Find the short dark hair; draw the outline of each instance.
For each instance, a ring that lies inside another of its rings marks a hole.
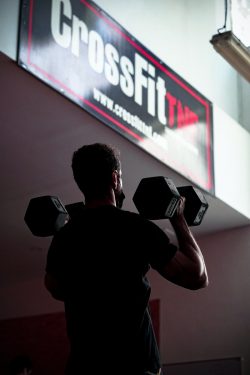
[[[84,145],[73,153],[72,164],[73,176],[80,190],[82,191],[86,198],[103,198],[107,192],[112,180],[112,174],[115,170],[119,171],[121,167],[120,160],[120,151],[113,146],[100,143],[95,143],[88,145]]]

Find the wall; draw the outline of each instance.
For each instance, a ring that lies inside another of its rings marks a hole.
[[[250,134],[243,128],[238,126],[236,122],[216,105],[213,106],[214,118],[214,149],[215,171],[216,196],[249,218],[250,216],[250,194],[249,196],[250,178],[249,162],[250,158]]]
[[[0,7],[0,51],[4,52],[7,55],[14,60],[16,59],[17,55],[17,48],[18,32],[19,8],[20,0],[1,0]]]

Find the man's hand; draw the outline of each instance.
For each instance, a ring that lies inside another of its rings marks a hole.
[[[172,218],[170,218],[170,221],[172,225],[175,225],[173,224],[181,219],[185,219],[184,215],[184,211],[186,198],[181,196],[176,209]]]
[[[206,287],[208,284],[208,277],[205,262],[201,251],[189,227],[188,226],[184,216],[185,198],[181,197],[179,203],[173,216],[170,220],[176,235],[178,242],[178,250],[173,258],[164,266],[159,271],[161,275],[173,283],[188,289],[194,290]]]

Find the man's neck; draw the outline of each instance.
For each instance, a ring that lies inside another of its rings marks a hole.
[[[103,198],[97,199],[91,199],[85,200],[85,207],[88,208],[94,208],[102,206],[116,206],[116,201],[114,193],[112,191],[112,193]]]

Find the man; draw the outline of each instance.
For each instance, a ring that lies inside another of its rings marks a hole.
[[[171,222],[178,240],[178,247],[170,243],[169,238],[156,224],[143,218],[139,214],[126,211],[121,209],[124,196],[122,186],[122,173],[119,152],[110,146],[98,143],[83,146],[73,154],[72,165],[74,178],[85,198],[85,208],[72,218],[54,237],[48,252],[45,281],[45,285],[54,298],[64,301],[68,335],[71,349],[66,374],[82,375],[91,369],[93,373],[134,375],[159,374],[161,365],[157,346],[148,307],[150,288],[146,275],[150,267],[156,270],[166,279],[182,287],[195,290],[207,286],[208,280],[205,263],[201,251],[192,234],[183,215],[184,205],[183,197]]]

